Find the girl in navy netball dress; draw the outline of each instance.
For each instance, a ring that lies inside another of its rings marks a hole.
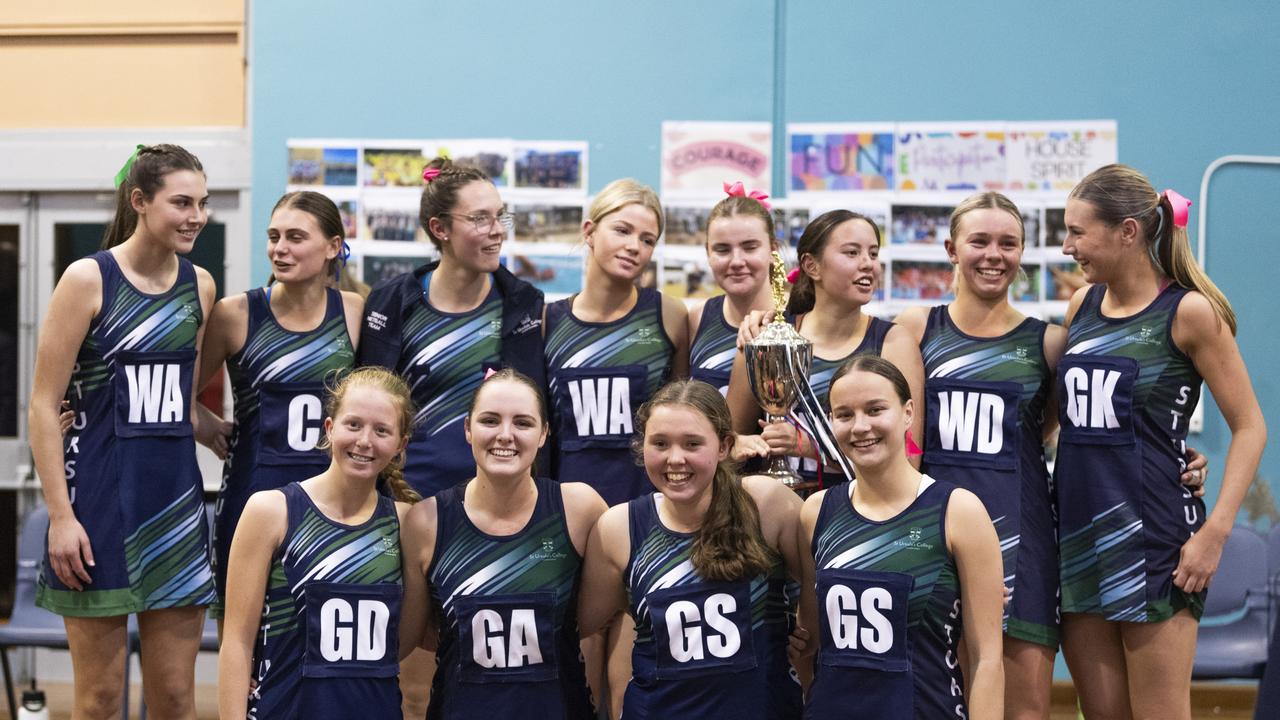
[[[881,243],[880,228],[869,218],[847,210],[833,210],[814,219],[808,224],[796,245],[799,265],[785,310],[800,334],[814,343],[809,382],[817,398],[824,403],[832,374],[850,357],[858,353],[882,354],[903,369],[914,390],[920,381],[919,354],[906,332],[889,322],[865,313],[863,309],[872,299],[882,273],[878,259]],[[832,465],[827,468],[815,446],[812,420],[801,416],[799,426],[789,423],[761,424],[761,411],[751,395],[742,361],[738,359],[728,395],[738,433],[745,434],[760,432],[773,453],[799,458],[799,471],[803,480],[812,486],[844,481],[843,475]],[[753,310],[740,328],[739,347],[754,338],[772,315]]]
[[[174,717],[194,715],[194,666],[206,606],[215,598],[207,532],[191,421],[196,357],[216,288],[209,273],[179,256],[190,252],[208,217],[206,180],[200,161],[180,146],[140,146],[117,180],[116,215],[105,236],[102,251],[70,264],[55,288],[39,338],[30,413],[32,451],[50,518],[46,558],[39,580],[36,603],[64,617],[73,660],[76,717],[114,717],[121,705],[128,614],[138,613],[145,701],[155,712]],[[65,398],[79,420],[64,440],[59,425],[58,408]]]
[[[592,720],[595,716],[580,650],[576,603],[588,532],[607,505],[587,484],[534,477],[533,462],[549,431],[541,390],[525,376],[506,368],[487,378],[475,394],[464,425],[477,467],[477,476],[417,505],[407,516],[402,536],[405,555],[405,606],[401,629],[402,655],[421,638],[428,621],[439,626],[438,664],[427,717],[433,720],[458,720],[481,717],[511,720]]]
[[[1065,329],[1022,314],[1009,303],[1009,287],[1019,276],[1025,240],[1022,214],[1013,202],[1000,193],[988,192],[971,196],[954,209],[946,249],[956,270],[955,301],[947,306],[908,309],[895,320],[919,343],[925,369],[925,439],[921,471],[976,493],[993,520],[1003,551],[1003,579],[1011,594],[1004,618],[1005,704],[1007,717],[1048,717],[1053,666],[1058,644],[1058,599],[1056,523],[1051,487],[1043,451],[1047,423],[1051,433],[1056,421],[1045,417],[1054,371],[1066,340]]]
[[[1067,237],[1062,251],[1078,262],[1091,286],[1078,291],[1067,308],[1068,341],[1056,375],[1061,431],[1054,479],[1058,496],[1064,651],[1087,716],[1190,717],[1190,678],[1202,601],[1246,491],[1255,474],[1266,436],[1264,421],[1235,339],[1236,318],[1227,300],[1195,262],[1186,234],[1190,202],[1170,189],[1158,194],[1144,175],[1125,165],[1108,165],[1090,174],[1072,191],[1066,209]],[[1180,483],[1189,418],[1198,401],[1202,379],[1207,384],[1231,431],[1221,490],[1212,513],[1206,519],[1204,503]]]
[[[627,685],[622,708],[625,718],[740,718],[744,720],[797,718],[800,710],[800,689],[787,660],[788,609],[783,587],[798,562],[796,525],[800,501],[793,492],[765,476],[737,477],[728,460],[734,438],[727,406],[715,388],[697,381],[679,381],[663,387],[637,414],[637,444],[654,491],[608,510],[591,533],[579,618],[584,634],[596,631],[625,606],[635,619],[636,637],[632,654],[633,675]]]
[[[1004,686],[1000,631],[1002,597],[1000,544],[980,500],[970,492],[916,471],[907,460],[903,441],[914,411],[906,378],[887,359],[863,354],[850,360],[835,373],[831,383],[832,426],[838,443],[856,467],[856,481],[818,492],[806,501],[801,515],[802,565],[801,623],[817,635],[814,679],[806,698],[805,718],[847,717],[1000,719],[1003,715]],[[968,656],[968,678],[961,676],[957,653],[962,634]]]
[[[417,410],[405,471],[406,480],[425,498],[475,476],[474,460],[462,426],[467,408],[487,370],[511,366],[545,386],[542,331],[543,293],[511,273],[500,263],[500,252],[514,221],[490,177],[478,168],[454,165],[450,159],[437,157],[424,168],[419,221],[441,258],[376,286],[368,297],[357,359],[358,365],[379,365],[398,372],[409,384]],[[402,671],[406,716],[424,716],[433,669],[431,653],[423,650],[406,659]]]
[[[582,292],[546,306],[545,351],[551,402],[554,449],[552,476],[562,481],[582,481],[592,485],[609,504],[618,504],[644,493],[649,484],[629,450],[634,412],[669,378],[685,376],[688,351],[686,310],[683,303],[649,288],[638,288],[635,283],[648,265],[663,229],[663,211],[653,190],[627,178],[610,183],[595,197],[583,226],[583,238],[589,254]]]
[[[293,720],[305,718],[386,720],[403,717],[397,676],[402,589],[399,527],[409,502],[418,499],[401,476],[414,411],[407,386],[400,378],[382,368],[363,368],[348,375],[333,389],[324,423],[324,447],[332,458],[328,468],[313,478],[253,494],[246,505],[231,548],[223,641],[219,659],[219,717]]]
[[[446,158],[435,158],[425,169],[419,221],[440,254],[440,259],[378,285],[367,299],[363,334],[358,353],[359,365],[381,365],[402,375],[411,388],[418,411],[404,477],[425,498],[474,476],[475,468],[471,450],[464,437],[463,422],[469,402],[487,370],[512,366],[543,384],[542,339],[539,331],[543,304],[542,292],[511,274],[500,263],[500,250],[514,222],[491,179],[478,168],[455,165]]]
[[[204,386],[227,365],[235,400],[235,421],[227,438],[219,432],[210,433],[206,444],[227,457],[214,520],[214,559],[219,597],[211,611],[220,618],[226,585],[226,569],[231,540],[245,502],[256,491],[275,489],[321,473],[330,461],[317,446],[323,430],[325,392],[323,383],[353,365],[364,300],[355,292],[341,292],[330,287],[344,261],[344,233],[338,208],[328,197],[312,191],[287,193],[275,204],[267,234],[267,253],[272,265],[272,280],[267,286],[220,300],[213,310],[202,353],[200,381]],[[222,427],[222,419],[202,407],[204,427]]]

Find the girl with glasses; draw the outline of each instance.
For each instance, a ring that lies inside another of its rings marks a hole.
[[[454,165],[450,159],[437,157],[424,169],[419,221],[441,258],[376,286],[367,300],[357,365],[380,365],[399,373],[409,385],[417,411],[405,466],[405,480],[422,496],[429,497],[475,475],[475,463],[463,429],[467,408],[488,369],[515,367],[542,387],[544,379],[541,325],[543,293],[510,273],[499,261],[511,222],[492,180],[478,168]],[[425,651],[405,661],[402,672],[407,716],[423,716],[432,661]]]

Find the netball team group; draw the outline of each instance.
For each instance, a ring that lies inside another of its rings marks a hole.
[[[946,249],[955,270],[955,301],[884,320],[865,311],[881,278],[879,228],[865,216],[839,209],[814,218],[799,239],[786,320],[814,345],[809,382],[819,405],[786,422],[765,422],[750,395],[741,349],[772,317],[771,254],[778,246],[766,197],[733,184],[711,213],[704,245],[720,294],[694,306],[637,284],[664,230],[658,195],[633,180],[612,181],[595,196],[581,230],[586,266],[582,291],[552,304],[500,262],[513,218],[487,174],[438,157],[425,169],[419,221],[440,259],[362,293],[340,289],[348,251],[338,210],[325,195],[301,190],[280,197],[267,227],[268,285],[218,300],[211,276],[185,259],[206,221],[207,182],[199,159],[175,145],[141,146],[124,173],[103,250],[72,264],[56,285],[40,335],[29,428],[51,524],[37,603],[65,617],[75,676],[75,718],[118,716],[130,613],[138,616],[145,703],[154,718],[194,718],[194,664],[207,607],[220,622],[219,707],[222,718],[792,718],[1047,718],[1054,656],[1063,649],[1087,717],[1190,717],[1190,671],[1202,601],[1265,443],[1265,425],[1236,343],[1234,310],[1189,254],[1187,201],[1122,164],[1099,168],[1067,199],[1065,252],[1085,274],[1061,327],[1022,315],[1009,301],[1026,242],[1020,210],[1000,193],[977,193],[954,209]],[[1203,382],[1212,393],[1232,436],[1212,514],[1202,501],[1205,461],[1184,444]],[[226,460],[210,539],[206,526],[196,441]],[[806,497],[749,470],[770,454],[788,455],[811,489]],[[196,392],[227,368],[235,397],[232,422],[195,403]],[[1056,466],[1046,468],[1045,446],[1056,442]],[[76,419],[64,433],[64,400]]]

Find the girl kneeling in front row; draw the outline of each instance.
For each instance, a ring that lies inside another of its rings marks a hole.
[[[362,718],[378,720],[402,717],[398,678],[398,626],[402,595],[399,520],[416,497],[402,479],[403,453],[412,431],[413,409],[406,384],[397,376],[382,368],[361,368],[346,376],[333,390],[324,427],[324,442],[332,457],[329,469],[314,478],[250,496],[231,545],[223,641],[219,661],[219,703],[221,718],[249,717],[289,720],[296,718]],[[401,503],[378,491],[385,486]],[[258,684],[250,694],[251,677]]]
[[[833,429],[839,445],[855,466],[857,481],[816,493],[806,501],[800,518],[803,566],[801,624],[817,630],[817,661],[805,711],[805,718],[860,717],[925,718],[1000,718],[1003,713],[1003,672],[1001,642],[1002,562],[996,532],[979,499],[970,492],[921,474],[910,465],[904,451],[904,436],[911,424],[913,409],[907,380],[893,364],[876,356],[858,354],[833,375],[829,397]],[[970,670],[968,694],[955,652],[964,629]]]

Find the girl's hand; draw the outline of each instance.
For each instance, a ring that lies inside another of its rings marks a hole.
[[[82,525],[73,517],[60,520],[50,520],[48,535],[48,554],[51,568],[60,581],[70,589],[78,591],[83,590],[85,585],[93,583],[87,568],[95,565],[90,540]]]
[[[731,460],[736,463],[740,463],[749,459],[768,457],[771,453],[768,443],[759,435],[737,435],[731,453]]]
[[[768,311],[752,310],[744,317],[738,329],[737,346],[738,350],[742,350],[746,344],[755,339],[760,333],[765,325],[771,321],[774,315],[774,311]]]
[[[766,423],[763,419],[758,421],[762,431],[759,437],[768,445],[770,455],[782,455],[796,457],[806,457],[806,443],[804,443],[802,435],[795,426],[788,422]]]
[[[1203,497],[1205,493],[1205,484],[1208,473],[1207,467],[1208,463],[1207,457],[1201,454],[1193,448],[1188,446],[1185,453],[1186,465],[1180,477],[1181,484],[1191,489],[1195,497]]]
[[[1181,548],[1179,564],[1173,573],[1173,583],[1188,594],[1198,592],[1207,588],[1218,566],[1227,536],[1205,526],[1191,537]]]
[[[60,403],[61,412],[59,416],[59,423],[61,435],[65,438],[68,432],[74,424],[76,413],[70,409],[70,402],[63,399]]]
[[[794,666],[798,663],[800,659],[812,655],[815,649],[810,643],[811,635],[805,628],[797,624],[793,629],[788,639],[787,655],[790,662]]]

